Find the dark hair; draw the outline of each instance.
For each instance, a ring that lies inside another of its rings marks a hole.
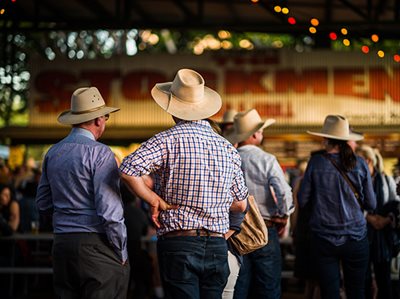
[[[357,163],[357,159],[355,154],[351,148],[347,143],[347,141],[332,139],[328,138],[327,140],[329,145],[333,146],[331,147],[339,146],[339,153],[340,161],[345,171],[349,171],[353,169],[356,165]]]

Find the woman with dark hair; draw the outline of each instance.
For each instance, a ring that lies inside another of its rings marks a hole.
[[[349,132],[349,123],[345,117],[338,115],[327,115],[321,132],[307,132],[313,135],[324,137],[324,143],[325,151],[318,152],[312,156],[308,164],[298,196],[300,208],[307,206],[311,210],[309,224],[313,235],[312,240],[316,255],[315,257],[322,298],[339,298],[340,282],[340,269],[343,268],[344,283],[347,299],[364,298],[365,294],[365,277],[368,263],[369,251],[366,222],[363,210],[373,210],[376,205],[376,201],[368,167],[363,159],[355,155],[347,141],[352,140],[361,140],[363,136]]]
[[[13,198],[13,193],[11,187],[7,185],[0,185],[0,224],[1,230],[0,234],[5,235],[9,235],[17,231],[20,221],[20,211],[18,202]]]

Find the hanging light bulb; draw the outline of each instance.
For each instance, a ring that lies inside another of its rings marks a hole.
[[[365,45],[364,44],[361,48],[362,52],[366,54],[369,53],[369,47]]]

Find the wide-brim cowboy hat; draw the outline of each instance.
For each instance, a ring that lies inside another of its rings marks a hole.
[[[83,123],[94,119],[120,110],[120,108],[111,107],[107,107],[104,100],[101,95],[99,91],[96,87],[83,87],[85,88],[80,88],[74,91],[71,98],[71,109],[63,112],[58,116],[58,121],[62,124],[71,125]]]
[[[251,109],[245,112],[238,112],[234,118],[234,122],[233,129],[226,134],[225,138],[233,144],[241,142],[247,139],[257,131],[262,130],[276,122],[275,119],[268,119],[265,121],[262,120],[258,113],[255,109]]]
[[[198,73],[189,69],[182,69],[177,72],[173,82],[159,83],[156,84],[151,91],[151,94],[156,103],[163,109],[170,114],[180,119],[187,120],[196,120],[205,119],[217,113],[220,109],[222,105],[222,101],[220,96],[217,92],[206,86],[203,77]]]
[[[364,138],[363,135],[356,133],[352,133],[350,129],[348,120],[344,116],[338,115],[328,115],[325,119],[323,126],[320,132],[307,131],[307,133],[313,135],[333,139],[347,141],[351,140],[356,141],[362,140]]]

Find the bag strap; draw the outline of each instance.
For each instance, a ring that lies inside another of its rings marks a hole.
[[[361,202],[360,195],[355,187],[347,175],[343,170],[336,162],[335,160],[331,158],[328,154],[324,154],[324,155],[333,165],[339,172],[348,184],[353,192],[360,207],[363,211],[362,203]]]

